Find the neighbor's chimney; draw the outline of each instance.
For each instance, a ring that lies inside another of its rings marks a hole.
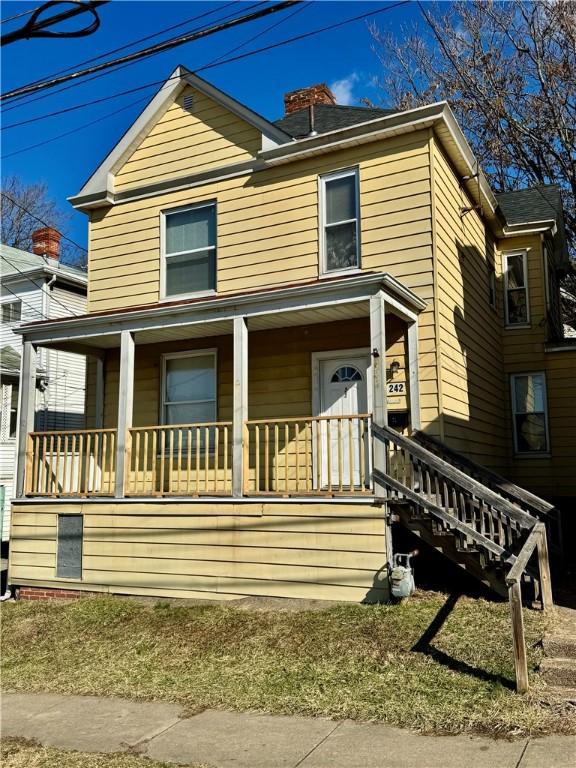
[[[60,256],[60,248],[61,234],[55,229],[51,227],[46,227],[36,230],[32,234],[32,250],[34,254],[40,255],[44,255],[52,259],[59,260]]]
[[[317,104],[336,105],[336,100],[329,87],[325,84],[321,83],[305,88],[286,93],[284,97],[285,114],[288,115],[300,110]]]

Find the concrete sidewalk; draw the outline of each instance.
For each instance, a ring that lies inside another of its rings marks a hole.
[[[45,745],[90,752],[136,752],[158,760],[182,764],[205,763],[216,768],[576,768],[576,737],[557,736],[508,742],[481,737],[462,736],[444,737],[424,736],[378,724],[360,724],[348,721],[207,711],[190,718],[183,718],[181,706],[157,702],[138,702],[115,699],[44,694],[2,693],[2,736],[17,736],[36,740]]]

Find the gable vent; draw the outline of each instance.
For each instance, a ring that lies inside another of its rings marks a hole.
[[[194,95],[191,93],[184,95],[182,102],[182,108],[188,112],[192,112],[194,107]]]

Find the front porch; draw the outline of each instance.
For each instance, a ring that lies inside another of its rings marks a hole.
[[[388,410],[394,410],[400,428],[419,428],[419,412],[417,316],[424,303],[387,275],[372,273],[239,297],[222,297],[132,311],[40,324],[26,330],[19,446],[18,496],[32,498],[160,498],[236,497],[370,497],[373,493],[371,473],[374,448],[370,437],[371,423],[388,423]],[[90,429],[64,432],[29,432],[32,372],[40,345],[89,355],[88,412]],[[212,414],[212,420],[178,416]]]

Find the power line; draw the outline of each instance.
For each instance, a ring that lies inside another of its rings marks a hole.
[[[178,79],[179,75],[172,78],[150,82],[143,85],[100,98],[54,111],[50,113],[46,113],[42,115],[42,120],[57,116],[108,101],[117,98],[144,90],[155,85],[166,83],[173,79]],[[298,6],[293,13],[263,30],[254,36],[235,47],[211,62],[205,66],[210,66],[219,62],[230,54],[242,48],[290,19],[310,6],[310,1]],[[2,126],[2,130],[6,131],[18,127],[36,122],[39,117],[34,117],[28,119]]]
[[[36,11],[40,10],[41,6],[30,10],[19,13],[7,18],[0,21],[0,24],[5,24],[11,21],[36,12]]]
[[[407,4],[411,0],[401,0],[401,1],[372,11],[368,14],[364,13],[330,25],[291,38],[220,61],[216,61],[195,69],[195,73],[230,63],[280,47],[345,25],[363,19],[368,15],[374,16]],[[146,101],[149,97],[143,97],[114,111],[62,133],[32,145],[26,146],[7,154],[2,155],[3,159],[17,155],[41,147],[65,137],[73,134],[99,123],[116,115],[120,112]],[[157,81],[142,87],[150,87],[159,83],[169,83],[173,78],[167,80]],[[123,95],[127,94],[141,89],[141,87],[124,92]],[[113,95],[107,98],[114,98]]]
[[[46,227],[51,227],[51,225],[47,223],[34,214],[21,204],[19,203],[10,196],[4,192],[0,190],[0,194],[8,200],[26,213],[37,221],[42,224]],[[63,239],[67,240],[82,251],[87,252],[87,249],[77,243],[70,238],[65,235],[60,233]]]
[[[124,45],[100,55],[86,60],[77,64],[54,73],[49,77],[54,77],[61,74],[98,60],[114,53],[130,48],[139,43],[163,34],[176,28],[190,23],[212,14],[218,11],[222,11],[235,4],[234,0],[223,6],[192,18],[178,24]],[[36,97],[25,100],[24,96],[14,98],[15,103],[3,108],[4,113],[53,96],[77,86],[85,84],[102,76],[113,73],[109,70],[98,75],[88,78],[81,82],[73,82],[69,85],[37,96]],[[218,21],[223,21],[235,15],[235,13],[221,17]],[[247,10],[251,10],[263,4],[259,2],[247,8]],[[31,84],[43,82],[43,80],[35,80]],[[125,67],[121,66],[117,69],[122,69]]]
[[[82,2],[77,2],[70,8],[58,14],[42,19],[40,18],[44,11],[61,3],[67,4],[68,0],[49,0],[33,11],[30,19],[20,28],[4,34],[0,40],[2,46],[25,39],[36,38],[75,38],[88,36],[97,30],[100,26],[100,19],[96,10],[100,6],[109,2],[111,0],[86,0]],[[50,27],[60,22],[86,13],[92,14],[92,21],[85,28],[77,30],[50,31]]]
[[[150,57],[182,45],[240,25],[286,9],[302,0],[285,0],[274,5],[267,6],[262,9],[201,30],[190,33],[141,50],[115,60],[104,62],[93,67],[46,81],[21,87],[2,95],[0,99],[9,99],[49,88],[72,79],[77,79],[96,72],[130,62]]]

